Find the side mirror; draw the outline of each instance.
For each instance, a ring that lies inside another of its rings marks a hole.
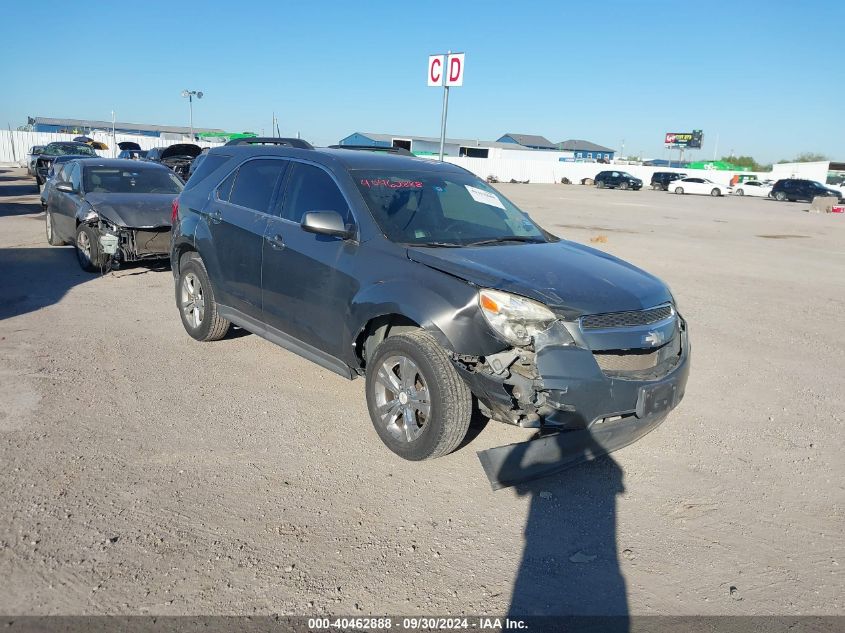
[[[75,193],[75,190],[72,184],[68,182],[61,182],[56,185],[55,188],[58,191],[69,193]]]
[[[347,228],[341,215],[335,211],[313,211],[305,213],[301,221],[301,228],[306,231],[312,233],[340,237],[344,239],[348,239],[352,236],[352,232]]]

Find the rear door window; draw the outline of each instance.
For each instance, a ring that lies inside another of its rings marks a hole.
[[[276,159],[255,159],[242,164],[238,170],[236,178],[228,202],[267,214],[277,182],[288,165],[288,161]]]

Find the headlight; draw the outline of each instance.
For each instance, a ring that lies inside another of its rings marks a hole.
[[[548,328],[556,319],[554,313],[542,304],[523,297],[500,291],[486,289],[479,291],[478,300],[481,311],[491,328],[504,339],[514,345],[521,346],[529,345],[537,334]]]

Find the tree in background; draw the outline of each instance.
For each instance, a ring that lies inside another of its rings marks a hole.
[[[782,160],[778,161],[779,164],[786,163],[793,163],[820,162],[829,160],[829,158],[822,154],[810,152],[804,152],[797,155],[794,159],[788,160]]]
[[[766,171],[765,166],[758,163],[753,157],[747,156],[724,156],[720,160],[741,167],[747,167],[753,171]]]

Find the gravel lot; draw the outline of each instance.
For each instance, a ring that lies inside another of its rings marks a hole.
[[[199,344],[185,334],[175,309],[171,272],[134,266],[102,277],[81,272],[71,248],[48,247],[33,180],[20,169],[0,168],[0,438],[0,613],[13,614],[314,614],[599,613],[668,614],[843,614],[843,394],[845,390],[845,217],[804,213],[808,205],[744,198],[715,198],[558,185],[499,185],[500,189],[550,231],[624,257],[669,282],[691,327],[693,366],[685,400],[660,429],[611,457],[520,487],[492,493],[474,452],[529,437],[531,432],[491,422],[457,453],[428,463],[405,463],[382,447],[367,416],[362,380],[346,381],[255,336],[239,332],[218,343]]]

